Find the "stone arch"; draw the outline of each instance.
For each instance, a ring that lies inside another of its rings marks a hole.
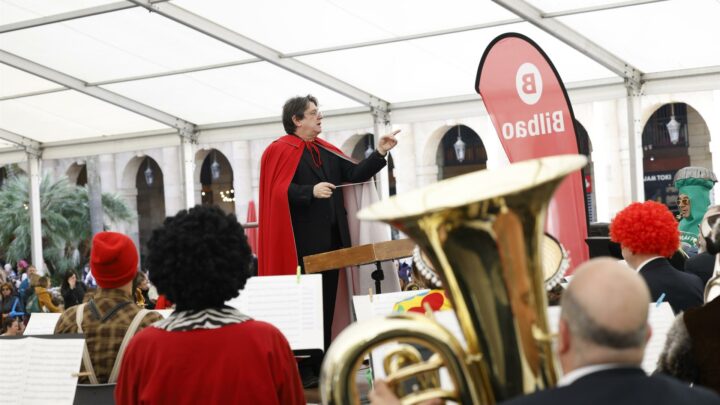
[[[433,131],[426,141],[421,155],[421,160],[417,166],[428,166],[437,164],[436,158],[437,154],[437,150],[443,137],[454,125],[443,125]]]
[[[71,183],[75,184],[79,186],[85,186],[87,183],[87,167],[85,161],[76,161],[71,164],[67,169],[65,173]]]
[[[222,209],[225,213],[235,213],[234,170],[227,156],[221,151],[215,148],[199,150],[196,154],[195,176],[196,182],[200,187],[199,197],[198,201],[204,205],[216,205]],[[212,171],[212,164],[218,163],[218,178],[213,178]]]
[[[689,103],[673,101],[666,103],[654,103],[647,111],[648,115],[643,126],[641,145],[643,156],[643,174],[646,199],[652,199],[666,204],[672,211],[677,212],[677,191],[674,187],[673,180],[675,174],[680,168],[688,166],[700,166],[712,169],[712,152],[709,147],[711,136],[708,125],[703,115]],[[666,125],[674,116],[680,125],[679,136],[675,143],[670,137]]]
[[[480,137],[476,132],[466,125],[458,124],[448,129],[442,137],[436,151],[436,163],[438,167],[438,180],[442,180],[475,171],[485,169],[487,162],[487,152],[483,143]],[[461,138],[465,146],[464,150],[465,156],[463,160],[459,161],[454,148],[458,138]]]
[[[121,187],[118,191],[128,203],[131,208],[135,208],[137,215],[137,223],[132,224],[129,234],[136,241],[140,254],[142,263],[147,253],[146,245],[154,229],[161,225],[165,218],[164,177],[163,172],[156,159],[148,153],[131,156],[125,164],[121,178]],[[152,183],[148,184],[145,173],[148,167],[152,171]]]
[[[136,189],[136,177],[139,167],[144,161],[145,157],[148,157],[152,159],[156,162],[162,162],[161,156],[157,150],[147,150],[142,153],[138,153],[134,155],[130,155],[124,156],[127,160],[124,162],[116,156],[117,167],[123,167],[122,173],[120,179],[120,189]]]
[[[369,145],[373,150],[375,149],[374,140],[374,135],[370,133],[362,134],[360,140],[356,143],[351,152],[349,156],[358,161],[363,160],[367,152]]]
[[[365,137],[368,133],[356,133],[347,138],[340,146],[341,151],[348,156],[351,156],[354,150],[357,146]]]

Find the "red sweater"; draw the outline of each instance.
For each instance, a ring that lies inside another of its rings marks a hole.
[[[215,329],[201,329],[171,332],[152,327],[145,328],[133,338],[125,353],[115,393],[116,404],[277,404],[282,405],[305,404],[304,393],[294,357],[286,339],[274,326],[260,321],[251,320]]]

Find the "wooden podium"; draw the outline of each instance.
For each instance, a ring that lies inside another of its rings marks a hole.
[[[411,255],[416,243],[409,239],[396,240],[363,245],[354,247],[340,249],[333,251],[303,257],[305,273],[317,273],[328,270],[374,263],[376,264],[376,270],[371,275],[375,283],[375,293],[381,293],[380,287],[380,283],[383,279],[383,272],[380,266],[380,262],[412,256]]]

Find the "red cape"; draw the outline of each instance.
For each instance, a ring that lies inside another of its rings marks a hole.
[[[264,152],[261,161],[259,194],[258,261],[258,275],[263,276],[296,274],[298,264],[287,193],[290,184],[305,147],[305,142],[295,135],[286,135],[271,143]],[[348,159],[336,146],[316,137],[316,143],[343,158]]]

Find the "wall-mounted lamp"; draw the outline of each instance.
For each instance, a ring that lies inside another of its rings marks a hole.
[[[458,132],[457,139],[453,146],[455,151],[456,159],[457,157],[458,162],[462,163],[464,160],[465,156],[466,146],[465,142],[462,141],[460,129],[460,125],[457,125]]]
[[[671,117],[670,121],[666,124],[669,134],[670,140],[673,145],[675,145],[679,142],[681,124],[675,119],[674,112],[674,103],[671,103]]]
[[[211,174],[211,176],[213,180],[217,180],[220,176],[220,166],[216,159],[216,153],[213,149],[213,162],[210,166]]]
[[[146,157],[145,160],[146,164],[146,168],[144,172],[144,174],[145,180],[147,185],[150,186],[153,184],[154,180],[154,175],[149,163],[149,158]]]

